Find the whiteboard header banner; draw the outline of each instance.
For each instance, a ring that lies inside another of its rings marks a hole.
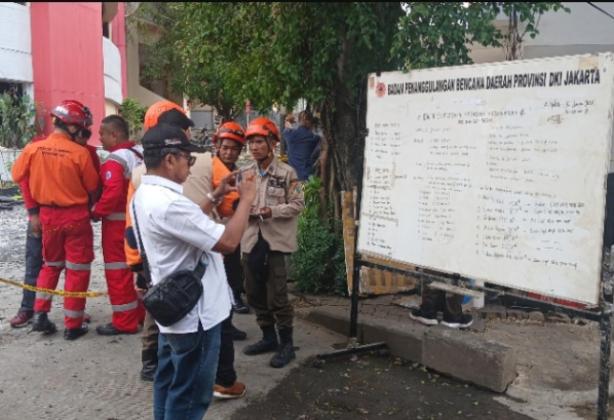
[[[591,304],[598,303],[601,269],[603,226],[605,214],[605,183],[611,159],[614,59],[611,53],[419,70],[407,73],[392,72],[369,76],[366,146],[358,250],[364,254],[453,273],[509,287]]]

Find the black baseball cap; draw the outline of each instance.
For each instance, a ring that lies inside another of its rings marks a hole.
[[[189,141],[184,131],[180,128],[176,126],[162,123],[150,128],[144,135],[141,141],[145,152],[151,152],[167,148],[176,148],[188,152],[203,153],[205,149]]]
[[[158,124],[167,124],[177,126],[185,130],[189,128],[194,126],[194,122],[189,118],[182,112],[174,108],[169,110],[162,113],[158,118]]]

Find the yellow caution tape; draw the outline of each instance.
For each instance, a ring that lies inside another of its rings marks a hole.
[[[75,298],[90,298],[106,296],[107,292],[88,291],[84,292],[74,292],[59,290],[54,290],[50,289],[31,286],[26,284],[11,280],[0,278],[0,283],[2,283],[22,288],[31,291],[36,292],[40,292],[58,296],[68,297]]]

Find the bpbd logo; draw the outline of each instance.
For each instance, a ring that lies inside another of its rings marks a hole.
[[[377,97],[382,97],[386,95],[386,91],[387,89],[386,84],[382,82],[378,82],[376,86],[375,92]]]

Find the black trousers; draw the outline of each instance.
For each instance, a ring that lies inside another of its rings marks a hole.
[[[233,385],[237,378],[236,372],[234,368],[234,347],[232,329],[232,311],[230,316],[221,323],[221,339],[217,373],[215,383],[225,387],[229,387]]]

